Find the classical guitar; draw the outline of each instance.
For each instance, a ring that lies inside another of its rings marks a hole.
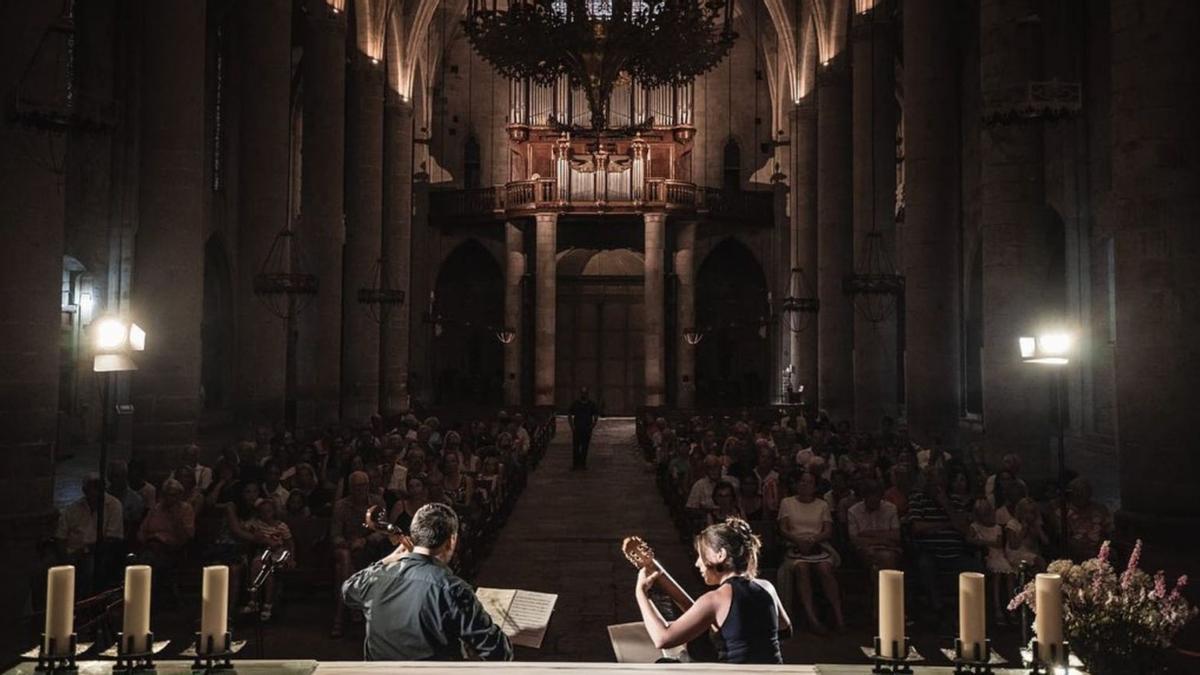
[[[371,507],[368,511],[363,525],[368,529],[385,533],[393,546],[404,546],[411,551],[414,545],[408,535],[395,525],[387,521],[385,512],[377,507]]]
[[[669,597],[682,614],[693,606],[695,601],[677,582],[656,558],[653,548],[640,537],[633,536],[625,538],[622,544],[622,552],[627,560],[636,568],[644,568],[648,572],[658,572],[659,576],[655,579],[655,587]],[[687,651],[693,661],[717,661],[716,649],[710,637],[718,628],[714,625],[710,627],[710,635],[702,635],[688,643]]]

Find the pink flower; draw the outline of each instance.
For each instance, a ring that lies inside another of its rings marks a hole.
[[[1164,571],[1160,570],[1155,573],[1154,580],[1154,587],[1153,594],[1155,598],[1162,599],[1167,593]]]
[[[1007,607],[1008,611],[1015,611],[1028,600],[1029,594],[1028,588],[1019,593],[1011,599]]]
[[[1177,579],[1175,586],[1170,595],[1170,600],[1177,600],[1181,594],[1182,589],[1188,584],[1188,577],[1185,573]]]
[[[1110,556],[1110,540],[1105,540],[1101,545],[1097,557],[1100,562],[1107,563]]]
[[[1134,571],[1138,568],[1142,550],[1142,541],[1137,539],[1133,550],[1130,556],[1126,569],[1122,575],[1121,584],[1121,588],[1127,588],[1132,580]]]

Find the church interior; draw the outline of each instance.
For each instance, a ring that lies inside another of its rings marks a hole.
[[[230,635],[241,672],[363,672],[383,610],[358,608],[343,595],[346,581],[388,554],[429,503],[456,513],[457,537],[442,567],[474,589],[520,589],[507,599],[555,597],[539,629],[504,629],[519,667],[619,668],[664,657],[703,663],[702,648],[668,653],[642,625],[639,571],[666,570],[686,604],[659,579],[646,593],[669,626],[709,598],[704,533],[745,523],[753,532],[752,576],[777,593],[779,670],[808,673],[907,672],[909,646],[917,673],[1200,672],[1194,574],[1200,518],[1196,383],[1200,375],[1200,117],[1200,2],[1165,0],[45,0],[0,3],[0,552],[6,562],[0,668],[66,667],[68,637],[82,664],[154,657],[165,672]],[[120,647],[133,628],[164,645],[159,652]],[[648,641],[648,659],[618,639],[620,625]],[[621,548],[634,535],[655,549],[650,563]]]

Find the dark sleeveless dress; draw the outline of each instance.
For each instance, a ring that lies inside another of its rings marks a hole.
[[[778,610],[772,594],[760,585],[745,577],[735,576],[724,581],[732,588],[732,598],[728,615],[719,630],[718,651],[720,661],[728,663],[781,664],[782,660],[778,636],[779,628]]]

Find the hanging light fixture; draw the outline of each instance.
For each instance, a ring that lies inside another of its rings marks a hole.
[[[505,77],[516,80],[529,80],[546,87],[566,75],[572,86],[584,89],[590,113],[591,131],[598,132],[607,128],[610,95],[619,80],[631,79],[648,88],[684,85],[713,68],[728,54],[736,37],[733,27],[733,0],[510,0],[506,8],[498,9],[494,1],[489,10],[482,0],[469,0],[463,26],[468,40],[479,55]]]
[[[254,277],[254,293],[275,316],[286,319],[296,316],[309,304],[318,291],[318,280],[316,275],[307,272],[301,252],[296,244],[293,231],[289,222],[276,236],[258,272]]]
[[[686,343],[692,346],[699,344],[707,333],[707,329],[692,327],[687,327],[683,333],[683,337]]]
[[[393,308],[402,305],[405,299],[405,291],[393,287],[387,272],[387,267],[385,258],[381,258],[376,261],[371,271],[371,277],[375,284],[368,288],[360,288],[357,292],[357,301],[363,305],[369,317],[375,322],[379,324],[385,323]]]
[[[807,280],[802,268],[796,267],[791,270],[789,285],[789,295],[782,300],[782,309],[786,325],[792,333],[799,333],[805,330],[819,310],[819,301]]]
[[[903,294],[905,286],[904,277],[896,273],[894,265],[886,249],[882,235],[877,228],[873,228],[865,237],[863,251],[864,267],[857,272],[844,278],[844,292],[853,297],[856,306],[867,320],[873,323],[878,323],[888,320],[894,315],[898,298]]]
[[[516,332],[514,329],[506,327],[494,328],[494,334],[499,342],[506,345],[510,344],[515,340]]]

